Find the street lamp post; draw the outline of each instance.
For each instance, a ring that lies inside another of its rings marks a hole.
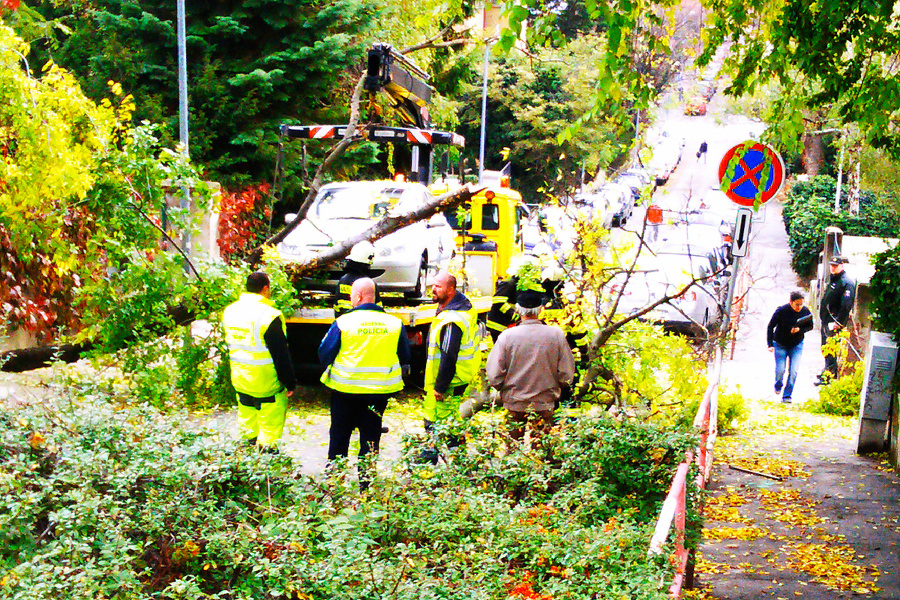
[[[187,78],[185,0],[177,0],[177,35],[178,57],[179,89],[179,138],[182,145],[182,152],[185,163],[189,158],[188,113]],[[186,185],[181,188],[183,193],[180,205],[185,215],[189,212],[191,203],[190,196],[190,191]],[[190,230],[186,225],[183,230],[181,243],[185,256],[189,258]],[[185,272],[189,270],[188,260],[186,257],[184,266]]]
[[[487,100],[488,87],[489,67],[491,48],[494,42],[493,40],[489,39],[485,41],[485,50],[483,76],[482,96],[481,117],[480,140],[478,182],[481,183],[483,179],[485,146],[486,136],[486,122]]]

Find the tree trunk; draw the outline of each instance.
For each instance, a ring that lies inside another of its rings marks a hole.
[[[804,146],[803,151],[802,160],[806,174],[811,178],[817,176],[824,162],[824,148],[821,135],[813,133],[806,133],[803,137],[803,142]]]
[[[0,371],[17,373],[49,366],[55,361],[62,361],[68,363],[76,362],[80,357],[82,353],[87,351],[93,347],[89,342],[85,344],[68,344],[56,346],[40,347],[34,347],[9,351],[0,353]]]

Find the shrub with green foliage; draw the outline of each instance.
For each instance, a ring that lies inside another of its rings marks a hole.
[[[900,227],[900,219],[895,209],[897,198],[884,197],[863,191],[860,200],[860,213],[852,216],[847,210],[848,200],[846,187],[842,191],[841,205],[842,209],[839,213],[834,213],[835,179],[825,176],[819,176],[808,181],[794,183],[783,204],[783,217],[788,237],[788,242],[793,254],[792,264],[798,274],[805,277],[813,273],[823,244],[825,228],[829,226],[839,227],[846,235],[894,237]]]
[[[819,397],[808,404],[808,408],[811,412],[841,416],[857,416],[859,412],[861,394],[863,385],[864,369],[856,367],[852,372],[832,381],[827,385],[819,387]]]
[[[536,451],[515,450],[500,457],[501,441],[489,427],[474,425],[463,448],[450,451],[450,467],[412,466],[398,476],[376,479],[366,494],[357,493],[355,477],[336,472],[327,479],[302,477],[289,456],[257,452],[178,416],[168,417],[148,408],[124,409],[91,398],[76,406],[0,408],[0,596],[36,600],[115,598],[394,598],[401,599],[472,598],[506,600],[509,596],[665,599],[673,568],[666,556],[648,558],[646,551],[662,496],[685,449],[696,443],[695,437],[597,417],[566,423]]]
[[[900,304],[897,300],[900,289],[900,244],[893,248],[877,255],[874,260],[875,271],[868,286],[873,299],[869,309],[873,314],[876,329],[891,334],[895,341],[900,340]],[[900,236],[900,230],[893,235]]]
[[[745,421],[749,413],[746,400],[739,391],[724,391],[719,393],[717,409],[717,430],[720,435],[725,435],[738,429],[739,425]],[[698,410],[702,398],[697,397],[686,403],[684,407],[683,420],[686,425],[692,423]]]

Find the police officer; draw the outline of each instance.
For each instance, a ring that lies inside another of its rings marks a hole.
[[[335,320],[320,345],[318,352],[320,362],[327,367],[320,380],[332,390],[330,407],[331,419],[328,455],[329,462],[348,455],[350,438],[354,429],[359,429],[360,441],[359,458],[378,452],[382,430],[382,418],[390,396],[403,389],[402,365],[409,365],[410,353],[406,331],[399,318],[385,313],[384,309],[375,303],[375,283],[369,278],[360,278],[353,283],[350,294],[352,309]],[[363,468],[359,471],[361,487],[365,488],[369,484]]]
[[[237,393],[237,418],[240,435],[248,444],[271,450],[282,436],[288,399],[293,396],[296,383],[286,337],[286,325],[282,314],[272,303],[269,277],[264,272],[254,272],[247,277],[245,289],[238,300],[227,307],[223,314],[223,325],[229,350],[232,383]]]
[[[362,241],[353,246],[344,267],[342,276],[338,283],[337,288],[335,311],[335,316],[339,317],[352,309],[350,296],[353,283],[359,279],[366,277],[371,278],[373,274],[371,268],[376,252],[374,245],[367,241]],[[380,303],[380,297],[376,285],[375,302]]]
[[[828,339],[836,335],[847,326],[854,305],[855,297],[856,283],[844,270],[845,259],[838,255],[833,255],[829,263],[830,277],[823,291],[820,305],[821,341],[823,350]],[[815,385],[827,384],[839,375],[837,360],[837,356],[825,354],[825,368]]]
[[[456,278],[445,271],[436,276],[432,289],[432,297],[439,305],[428,336],[424,386],[426,393],[423,409],[425,431],[433,431],[435,422],[445,420],[455,413],[459,414],[459,397],[464,395],[467,387],[477,379],[481,361],[480,343],[476,338],[476,314],[470,301],[460,292],[456,290]],[[436,463],[437,455],[426,456],[422,458]]]

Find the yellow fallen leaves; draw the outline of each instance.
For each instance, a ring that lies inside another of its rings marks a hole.
[[[852,590],[860,594],[876,593],[879,589],[874,584],[876,580],[866,581],[869,569],[850,563],[856,556],[853,547],[798,542],[785,544],[781,549],[787,556],[787,563],[789,567],[809,574],[816,581],[833,590]]]
[[[719,521],[749,525],[753,523],[753,519],[742,515],[740,508],[749,501],[747,498],[740,494],[735,492],[733,488],[728,488],[728,493],[723,495],[710,497],[706,499],[704,507],[704,517],[709,521]]]
[[[722,527],[716,528],[704,529],[703,536],[708,539],[720,540],[729,539],[735,539],[750,540],[759,538],[767,535],[767,531],[758,527]]]
[[[799,490],[789,489],[783,489],[775,491],[761,489],[759,498],[762,505],[772,519],[791,525],[813,527],[825,522],[824,518],[818,516],[815,509],[819,502],[805,498]]]
[[[719,574],[727,572],[731,569],[731,565],[724,563],[720,563],[706,559],[702,554],[697,553],[695,559],[695,573],[708,574]]]

